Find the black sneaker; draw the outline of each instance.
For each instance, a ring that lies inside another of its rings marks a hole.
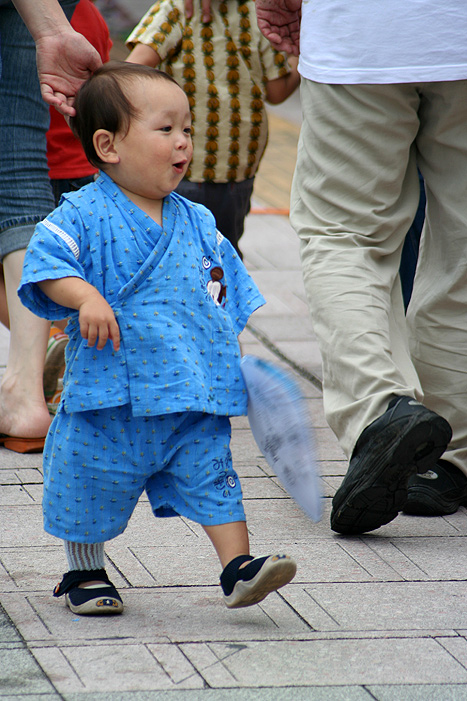
[[[437,414],[429,410],[411,397],[396,397],[389,403],[388,410],[365,429],[358,440],[352,456],[347,474],[333,499],[333,509],[331,515],[331,527],[334,531],[345,534],[357,534],[373,530],[393,520],[406,502],[409,477],[418,472],[425,472],[433,467],[448,445],[452,434],[451,428],[447,421]]]
[[[437,464],[430,470],[424,473],[414,475],[409,479],[407,500],[403,509],[404,513],[412,515],[433,516],[441,516],[455,513],[458,509],[467,499],[467,478],[459,469],[449,462],[444,460],[439,460]]]

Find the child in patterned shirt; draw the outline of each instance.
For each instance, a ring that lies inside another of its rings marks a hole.
[[[196,2],[189,18],[184,7],[186,0],[158,0],[147,12],[127,39],[127,45],[131,50],[128,61],[156,67],[170,74],[183,88],[189,98],[193,129],[194,157],[187,172],[177,189],[178,193],[205,206],[213,212],[218,227],[242,256],[238,244],[244,229],[244,220],[249,211],[255,176],[266,147],[268,132],[266,101],[274,104],[282,102],[295,90],[300,81],[295,58],[288,60],[286,54],[275,51],[257,27],[254,0],[212,0],[210,19],[204,18],[200,3]]]
[[[290,557],[281,553],[255,559],[250,554],[240,483],[231,463],[229,415],[246,414],[247,396],[240,369],[240,353],[237,337],[251,313],[265,302],[230,243],[217,230],[211,212],[173,192],[189,166],[192,152],[190,108],[185,93],[169,75],[135,63],[113,62],[100,67],[77,94],[72,125],[90,161],[102,171],[95,182],[65,196],[62,204],[37,227],[27,252],[19,295],[29,309],[49,319],[69,318],[63,395],[44,447],[44,522],[46,531],[64,540],[69,569],[55,591],[76,614],[121,613],[124,603],[105,572],[104,542],[123,532],[140,495],[145,490],[156,517],[182,515],[201,524],[214,545],[222,565],[221,584],[227,607],[251,606],[291,580],[297,567]],[[209,290],[213,281],[221,283],[222,301]]]

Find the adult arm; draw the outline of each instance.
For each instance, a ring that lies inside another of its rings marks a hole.
[[[297,56],[299,52],[299,43],[302,0],[257,0],[255,1],[258,26],[260,30],[276,50],[284,51]]]
[[[84,37],[72,28],[57,0],[12,0],[15,6],[29,30],[36,44],[37,67],[42,96],[47,103],[55,107],[64,115],[74,116],[75,112],[73,105],[74,98],[80,86],[102,63],[101,59],[97,51]]]
[[[95,287],[84,280],[76,277],[67,277],[58,279],[41,281],[37,283],[43,293],[53,301],[65,307],[78,310],[81,336],[87,340],[89,346],[93,346],[97,343],[97,350],[103,349],[108,339],[112,341],[114,350],[118,350],[120,346],[120,337],[119,328],[112,308]]]

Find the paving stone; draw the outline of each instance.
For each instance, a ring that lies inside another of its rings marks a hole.
[[[5,485],[14,485],[21,484],[21,481],[18,476],[18,471],[9,467],[10,468],[0,468],[0,485],[4,486]]]
[[[60,700],[61,701],[62,697],[55,693],[45,693],[47,694],[31,692],[30,694],[28,690],[24,690],[20,696],[16,695],[2,694],[1,699],[4,701],[18,701],[19,698],[26,701],[56,701]]]
[[[465,597],[465,582],[405,582],[397,581],[387,583],[383,582],[363,583],[333,583],[304,585],[302,594],[298,596],[296,585],[291,584],[288,588],[284,588],[283,597],[290,602],[299,615],[317,630],[316,613],[317,609],[324,611],[331,622],[330,629],[345,631],[366,630],[370,631],[417,630],[457,630],[467,627],[467,601]],[[323,617],[322,629],[327,630],[328,623]]]
[[[431,579],[444,580],[466,580],[467,556],[465,539],[461,537],[434,538],[426,537],[415,540],[410,538],[401,538],[397,540],[397,546],[403,554]]]
[[[241,479],[242,490],[244,499],[284,499],[289,498],[287,492],[279,484],[266,476],[261,477],[245,477]]]
[[[440,644],[457,660],[465,667],[467,668],[467,640],[463,637],[460,636],[455,638],[453,637],[437,637],[436,640]]]
[[[458,535],[467,535],[467,509],[464,507],[460,507],[456,513],[445,517],[444,518],[445,521],[454,527]]]
[[[20,484],[17,485],[3,485],[0,490],[0,506],[16,505],[20,506],[29,504],[35,502],[28,493]]]
[[[279,315],[266,314],[267,308],[267,304],[264,313],[254,315],[254,326],[269,338],[274,339],[275,343],[282,341],[294,341],[303,340],[307,341],[315,338],[310,316],[307,309],[306,314],[300,315],[290,315],[286,317]]]
[[[310,538],[306,540],[292,541],[285,539],[279,541],[281,551],[285,552],[294,557],[297,563],[297,573],[292,583],[284,592],[288,601],[294,606],[291,596],[290,587],[301,588],[303,584],[325,582],[356,582],[391,581],[403,579],[397,572],[362,542],[348,543],[340,543],[336,539],[332,540],[321,538]],[[252,551],[260,553],[270,551],[274,545],[263,538],[251,538]]]
[[[67,563],[65,553],[61,542],[55,539],[56,545],[39,547],[33,546],[18,548],[0,548],[0,561],[8,576],[8,580],[3,583],[3,592],[20,590],[24,592],[45,590],[51,592],[64,573],[67,569]],[[114,568],[110,562],[107,566],[107,573],[114,583],[120,587],[127,586],[119,573]]]
[[[422,537],[456,536],[461,535],[456,527],[446,519],[442,517],[430,517],[432,518],[410,516],[400,513],[393,521],[373,532],[372,537],[386,538],[413,537],[417,538]]]
[[[131,548],[131,552],[141,565],[153,578],[152,586],[190,586],[209,585],[214,586],[218,585],[221,568],[216,554],[206,535],[202,542],[196,544],[195,557],[191,546],[163,546],[141,547],[136,544]],[[115,555],[113,560],[120,570],[124,571],[122,562],[119,556]],[[131,570],[128,576],[132,577]]]
[[[190,522],[179,517],[167,518],[156,518],[153,514],[149,504],[147,500],[140,499],[130,519],[126,530],[113,541],[117,544],[132,546],[137,545],[170,544],[182,544],[188,541],[192,542],[192,547],[196,547],[192,539],[197,537],[196,532]]]
[[[277,341],[276,344],[280,351],[294,363],[301,368],[310,373],[315,377],[322,380],[322,361],[317,341],[308,338],[306,341]]]
[[[26,484],[22,483],[22,487],[27,495],[30,497],[33,502],[38,504],[42,504],[43,494],[43,486],[42,482],[40,483],[30,483]]]
[[[285,542],[301,541],[315,537],[331,538],[328,515],[330,508],[328,499],[323,499],[324,513],[321,522],[315,523],[308,517],[292,499],[276,500],[258,500],[246,500],[244,504],[248,529],[253,539],[259,539],[264,542]]]
[[[464,701],[467,697],[467,684],[443,684],[433,685],[429,684],[411,685],[392,684],[387,686],[369,685],[368,690],[377,701],[400,701],[403,699],[409,701]]]
[[[211,587],[188,587],[133,589],[121,590],[126,611],[121,616],[93,617],[76,616],[66,607],[62,598],[58,599],[39,593],[28,594],[28,607],[24,606],[24,597],[18,594],[3,594],[2,602],[7,613],[14,621],[20,634],[30,642],[31,649],[37,646],[43,647],[45,643],[52,646],[85,645],[107,643],[118,645],[209,640],[263,640],[289,638],[306,638],[311,632],[309,624],[302,620],[278,593],[271,594],[263,605],[234,610],[228,610],[222,600],[221,591],[219,585]]]
[[[16,473],[21,484],[38,484],[42,485],[43,481],[42,469],[38,468],[33,468],[25,467],[16,470]]]
[[[361,540],[364,544],[381,558],[389,567],[393,571],[394,575],[398,574],[402,580],[415,580],[417,581],[430,579],[428,573],[421,568],[402,551],[400,547],[400,539],[393,540],[381,538],[362,538]],[[395,575],[394,579],[398,579]]]
[[[156,647],[151,650],[146,646],[138,643],[123,646],[101,645],[35,648],[33,654],[59,692],[74,691],[78,688],[89,693],[100,691],[108,692],[131,690],[169,689],[174,687],[175,683],[155,655]],[[191,666],[184,680],[178,682],[178,687],[203,688],[203,680]],[[173,654],[178,653],[179,660],[186,668],[190,665],[181,653],[174,649]]]
[[[46,676],[33,657],[26,648],[19,646],[15,649],[0,649],[0,694],[2,698],[4,694],[15,695],[17,699],[24,697],[25,691],[29,694],[39,694],[53,692],[53,688]]]
[[[341,482],[347,471],[348,465],[348,460],[319,460],[318,463],[319,473],[323,476],[340,476]]]
[[[19,546],[20,544],[37,545],[57,544],[58,540],[43,531],[43,525],[42,508],[40,504],[35,502],[28,496],[28,506],[17,506],[11,505],[0,507],[0,547],[4,547]]]
[[[345,459],[345,456],[330,428],[324,427],[326,428],[315,428],[314,434],[317,450],[316,458],[319,460],[337,460],[341,461]]]
[[[0,648],[5,648],[7,644],[16,644],[21,641],[21,639],[13,625],[11,621],[0,606]]]
[[[236,461],[235,466],[235,470],[240,478],[242,483],[242,489],[244,484],[244,479],[248,477],[253,478],[261,478],[270,477],[259,465],[250,463],[241,463],[240,461]]]
[[[182,645],[182,650],[195,667],[201,672],[211,687],[262,685],[275,686],[345,684],[388,684],[401,677],[408,683],[465,682],[465,669],[432,639],[385,639],[375,640],[329,640],[265,642],[246,642],[238,644],[207,643]]]
[[[42,453],[28,454],[21,454],[8,450],[3,447],[0,447],[0,467],[11,467],[16,468],[20,467],[37,468],[41,468],[42,464]]]
[[[223,688],[222,690],[205,688],[201,690],[172,690],[141,692],[126,692],[122,694],[113,693],[109,695],[105,694],[93,693],[92,701],[219,701],[220,697],[224,701],[370,701],[373,697],[362,687],[353,687],[345,686],[321,688],[315,685],[314,687],[272,688],[271,687],[258,689],[254,688],[230,689]],[[64,693],[63,697],[64,701],[89,701],[89,695],[76,693],[70,694]]]

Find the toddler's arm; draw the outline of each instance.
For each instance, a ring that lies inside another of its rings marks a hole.
[[[97,340],[97,349],[101,350],[109,339],[112,341],[114,350],[118,352],[120,345],[120,336],[119,327],[112,308],[95,287],[82,279],[77,277],[67,277],[54,280],[45,280],[37,283],[43,293],[58,304],[79,311],[80,332],[83,338],[87,339],[89,346],[94,346]]]
[[[161,62],[160,56],[156,51],[146,44],[137,43],[126,59],[126,61],[156,68]]]
[[[266,100],[272,104],[277,104],[283,101],[293,93],[300,83],[300,75],[297,68],[298,64],[298,58],[293,56],[289,56],[288,60],[291,70],[288,74],[276,79],[267,81],[266,86]]]

